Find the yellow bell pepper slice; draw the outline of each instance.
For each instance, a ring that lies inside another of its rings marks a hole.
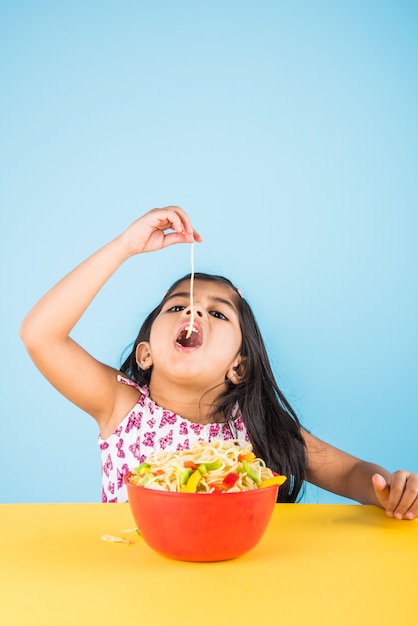
[[[272,486],[277,485],[279,486],[283,484],[287,479],[287,477],[278,475],[279,476],[274,476],[263,481],[261,483],[258,488],[263,488]]]
[[[195,470],[191,475],[187,482],[181,489],[182,492],[187,493],[196,493],[197,489],[197,487],[202,477],[202,474],[197,470]]]

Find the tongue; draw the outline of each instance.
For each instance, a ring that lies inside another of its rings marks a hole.
[[[192,331],[189,337],[187,337],[188,333],[188,329],[184,329],[180,334],[177,339],[177,343],[184,347],[196,347],[200,345],[200,337],[199,333]]]

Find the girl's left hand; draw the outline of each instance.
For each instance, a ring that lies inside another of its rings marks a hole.
[[[392,473],[387,480],[380,474],[374,474],[372,478],[373,485],[376,496],[381,506],[385,509],[388,516],[398,519],[413,520],[418,516],[418,474],[401,470]]]

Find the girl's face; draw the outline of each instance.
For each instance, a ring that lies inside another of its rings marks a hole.
[[[194,316],[193,331],[189,333],[191,313],[190,302],[190,280],[185,280],[168,296],[160,313],[153,324],[149,342],[141,343],[137,351],[138,362],[143,369],[153,365],[152,377],[168,377],[173,381],[204,384],[209,387],[224,383],[227,377],[234,383],[239,382],[241,357],[240,353],[242,338],[237,308],[234,303],[235,294],[228,286],[219,283],[195,280],[193,292],[193,306]]]

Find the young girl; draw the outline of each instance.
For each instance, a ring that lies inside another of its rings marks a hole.
[[[151,210],[76,268],[41,299],[23,321],[21,336],[33,361],[46,378],[68,399],[93,416],[100,429],[99,443],[102,457],[103,501],[123,501],[127,499],[122,476],[157,448],[175,450],[190,446],[198,439],[248,439],[256,452],[274,470],[290,478],[279,491],[280,500],[294,503],[305,480],[327,490],[358,501],[383,507],[388,515],[400,519],[414,519],[418,513],[418,475],[404,471],[391,473],[380,467],[356,458],[318,439],[304,429],[276,384],[259,329],[249,306],[238,290],[225,278],[198,273],[194,278],[192,296],[190,290],[191,276],[186,276],[175,283],[145,321],[136,339],[131,353],[119,370],[100,363],[69,337],[70,332],[103,285],[125,260],[134,255],[157,250],[173,244],[200,242],[202,237],[193,229],[186,213],[177,206]]]

